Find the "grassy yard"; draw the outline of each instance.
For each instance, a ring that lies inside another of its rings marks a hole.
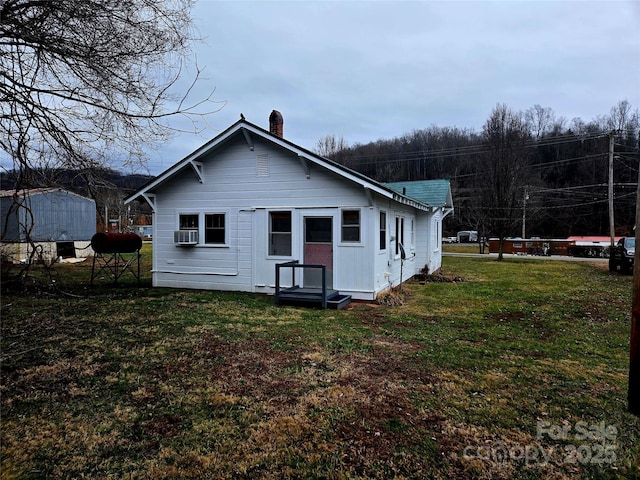
[[[452,253],[462,253],[469,254],[467,253],[476,254],[480,253],[480,248],[478,244],[460,244],[454,243],[452,244],[443,244],[442,248],[443,252]],[[488,248],[485,248],[485,250],[488,254]]]
[[[450,243],[442,245],[442,251],[449,253],[480,253],[480,247],[476,244],[465,244],[461,245],[456,243]],[[487,253],[490,249],[486,249]]]
[[[632,279],[593,265],[525,259],[498,263],[494,259],[445,257],[445,273],[467,279],[456,283],[412,283],[404,288],[410,294],[403,306],[391,307],[360,303],[345,311],[276,307],[271,296],[151,288],[147,272],[139,289],[132,278],[122,279],[123,286],[87,288],[91,265],[56,266],[53,276],[25,295],[2,291],[1,478],[443,478],[637,478],[640,474],[640,420],[626,412],[626,402]]]

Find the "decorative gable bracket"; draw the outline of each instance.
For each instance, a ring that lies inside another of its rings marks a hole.
[[[254,151],[254,147],[253,140],[249,132],[246,128],[241,128],[242,132],[244,136],[246,142],[250,150],[250,151]]]
[[[307,159],[301,155],[298,155],[298,158],[303,169],[305,173],[306,179],[310,179],[310,168],[309,163]]]
[[[156,195],[152,193],[143,193],[142,196],[149,205],[154,213],[156,210]]]
[[[196,174],[200,183],[204,183],[203,172],[203,165],[201,162],[191,161],[189,163]]]
[[[368,202],[369,207],[371,207],[374,205],[372,196],[371,189],[367,187],[364,187],[364,191]]]

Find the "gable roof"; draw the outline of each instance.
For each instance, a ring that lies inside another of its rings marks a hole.
[[[382,196],[424,211],[431,211],[434,206],[424,202],[418,198],[394,189],[369,177],[329,159],[316,154],[243,119],[241,119],[212,139],[144,185],[136,192],[123,201],[129,203],[141,197],[153,206],[150,196],[155,189],[186,169],[192,169],[200,177],[202,165],[198,162],[206,155],[223,145],[231,138],[237,135],[243,135],[250,149],[253,150],[253,136],[260,137],[287,150],[298,156],[302,163],[309,162],[324,169],[332,172],[351,182],[361,186],[368,192],[374,192]]]
[[[449,179],[442,180],[426,180],[416,181],[394,182],[385,183],[386,186],[399,193],[404,194],[432,207],[448,207],[452,209],[453,205]]]

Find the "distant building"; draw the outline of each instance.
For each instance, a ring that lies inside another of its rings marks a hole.
[[[477,242],[478,240],[478,232],[476,231],[461,231],[457,233],[457,242],[460,243],[468,243]]]
[[[153,235],[153,226],[151,225],[135,225],[133,228],[134,233],[135,233],[141,237],[145,240],[151,240]]]
[[[96,230],[96,208],[95,201],[59,188],[41,188],[28,190],[0,190],[0,249],[3,259],[22,264],[31,260],[51,262],[58,258],[73,258],[89,256],[93,254],[90,248],[90,241]],[[33,256],[34,245],[36,250]]]

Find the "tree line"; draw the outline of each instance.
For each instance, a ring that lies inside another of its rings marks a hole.
[[[471,229],[493,236],[521,236],[524,230],[525,236],[564,237],[571,235],[607,235],[609,231],[608,200],[608,162],[611,145],[614,157],[614,201],[616,234],[632,234],[635,221],[635,197],[638,174],[640,130],[638,110],[622,99],[608,113],[586,122],[577,117],[570,121],[556,114],[551,108],[536,105],[525,111],[515,111],[500,103],[493,109],[480,132],[462,128],[433,126],[411,132],[396,138],[349,146],[343,138],[331,134],[319,140],[315,148],[316,152],[381,182],[438,179],[447,178],[451,180],[455,211],[444,226],[448,233]]]

